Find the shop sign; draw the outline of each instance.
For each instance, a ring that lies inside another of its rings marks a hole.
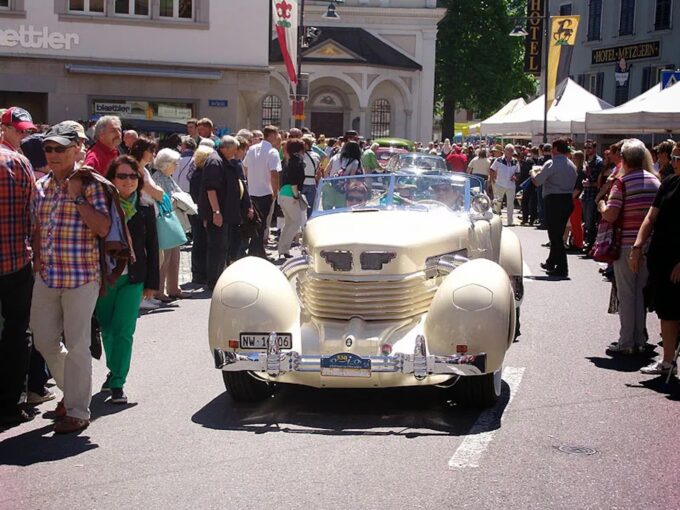
[[[167,119],[180,119],[182,120],[191,118],[192,113],[190,108],[185,107],[187,106],[178,106],[170,104],[162,104],[162,103],[158,105],[158,116],[163,117]]]
[[[209,106],[212,107],[228,107],[228,102],[227,100],[209,99]]]
[[[619,62],[622,58],[627,61],[651,58],[656,58],[660,56],[660,41],[650,41],[646,42],[623,46],[596,49],[592,51],[592,65],[614,63]]]
[[[29,49],[71,50],[75,46],[79,45],[79,35],[74,33],[70,33],[50,32],[47,26],[37,29],[33,26],[20,25],[17,30],[13,29],[8,29],[0,30],[0,47],[14,47],[18,46],[22,48]]]
[[[125,103],[104,103],[96,102],[94,105],[94,113],[97,115],[110,115],[127,116],[132,113],[132,106]]]
[[[542,43],[543,37],[543,18],[545,10],[545,0],[528,0],[527,11],[527,25],[526,29],[528,34],[525,40],[525,55],[524,68],[525,72],[533,74],[537,76],[541,74],[543,45]]]

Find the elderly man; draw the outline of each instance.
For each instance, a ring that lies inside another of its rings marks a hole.
[[[119,149],[120,154],[130,154],[132,147],[139,137],[138,133],[133,130],[126,130],[123,134],[123,143],[120,144]]]
[[[111,223],[105,192],[102,185],[95,179],[86,184],[79,178],[73,176],[78,169],[76,163],[78,134],[75,129],[62,125],[56,125],[45,135],[43,145],[50,173],[38,181],[36,194],[33,204],[33,213],[36,224],[33,237],[34,269],[38,276],[33,289],[30,323],[36,347],[46,360],[51,373],[65,398],[57,407],[56,414],[60,419],[55,426],[55,433],[77,432],[89,426],[92,377],[90,348],[91,334],[91,319],[99,293],[102,276],[100,262],[99,239],[107,236]],[[67,345],[61,341],[62,331]]]
[[[494,199],[496,206],[496,211],[500,216],[502,208],[503,199],[506,198],[507,202],[507,226],[514,226],[513,216],[516,187],[516,183],[520,170],[520,165],[518,161],[515,157],[515,147],[511,144],[507,144],[504,149],[504,156],[495,160],[491,165],[490,170],[490,179],[493,186],[494,194]]]
[[[539,174],[533,169],[531,173],[533,183],[537,186],[542,186],[545,210],[545,216],[550,244],[550,253],[545,263],[540,264],[548,275],[563,278],[568,278],[568,265],[566,251],[563,240],[563,236],[567,222],[573,209],[573,192],[577,177],[576,168],[574,164],[567,156],[570,150],[567,141],[563,139],[556,139],[552,145],[552,158],[543,165]]]
[[[367,174],[380,172],[381,168],[378,162],[377,157],[375,151],[379,148],[379,144],[373,143],[370,147],[363,152],[361,161],[363,170]]]
[[[20,145],[23,139],[29,136],[33,132],[38,130],[33,123],[30,114],[24,109],[17,107],[11,107],[4,111],[0,118],[1,132],[1,140],[0,145],[4,146],[8,150],[21,153]]]
[[[264,140],[258,144],[252,145],[249,149],[243,162],[248,183],[248,190],[253,203],[262,216],[263,220],[257,235],[250,240],[249,255],[265,258],[266,254],[264,244],[267,231],[273,209],[273,204],[277,197],[279,188],[279,173],[282,169],[279,153],[276,147],[281,144],[278,127],[273,126],[266,126],[263,131]]]
[[[31,266],[31,259],[28,244],[31,234],[30,208],[34,192],[35,182],[32,169],[28,159],[17,153],[0,146],[0,231],[2,235],[0,246],[0,308],[4,323],[0,340],[0,425],[12,425],[31,420],[32,417],[19,408],[19,401],[25,389],[31,349],[28,329],[34,278]]]
[[[85,156],[84,165],[94,168],[101,175],[105,175],[109,165],[119,154],[118,147],[121,143],[122,139],[121,123],[119,118],[115,116],[102,116],[95,125],[94,132],[95,143],[90,149]]]

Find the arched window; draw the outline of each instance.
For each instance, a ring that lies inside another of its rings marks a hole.
[[[390,136],[391,112],[391,106],[389,101],[385,99],[378,99],[373,104],[371,110],[371,137],[374,138]]]
[[[271,125],[279,127],[281,123],[281,112],[282,102],[278,96],[271,95],[264,97],[262,104],[262,125],[264,126]]]

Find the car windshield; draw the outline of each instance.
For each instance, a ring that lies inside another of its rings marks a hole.
[[[432,156],[413,154],[407,154],[399,157],[396,166],[396,170],[407,168],[416,168],[425,170],[446,171],[446,165],[444,160],[438,156]]]
[[[349,176],[324,179],[320,181],[314,207],[313,216],[335,212],[404,209],[420,211],[426,211],[443,208],[453,211],[467,212],[470,207],[471,197],[483,191],[483,182],[477,178],[463,174],[450,174],[444,175],[420,175],[402,174]]]

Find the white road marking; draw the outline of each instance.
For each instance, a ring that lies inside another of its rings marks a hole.
[[[523,275],[524,279],[529,279],[526,281],[532,281],[533,274],[530,269],[528,265],[524,260],[523,262]]]
[[[500,418],[499,413],[507,410],[515,395],[518,389],[524,374],[525,368],[506,367],[503,371],[503,378],[510,388],[510,392],[509,399],[503,411],[496,407],[488,409],[481,413],[463,441],[449,460],[448,465],[450,469],[465,468],[474,468],[479,467],[479,463],[482,456],[485,452],[496,434],[497,430],[489,430]]]

